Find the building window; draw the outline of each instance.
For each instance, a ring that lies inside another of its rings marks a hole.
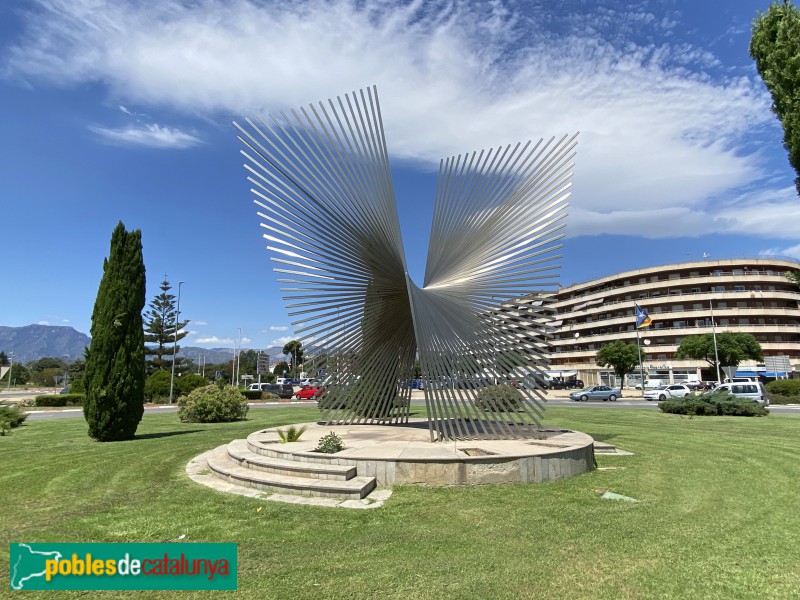
[[[697,287],[693,288],[691,288],[691,293],[696,294],[702,293],[701,292],[701,288]]]
[[[677,305],[673,305],[671,311],[674,312],[679,312],[684,310],[684,306],[681,304],[675,304]]]
[[[734,287],[734,291],[740,292],[745,291],[745,287],[742,285],[737,285],[735,286]]]
[[[685,321],[674,321],[673,323],[673,327],[676,328],[681,328],[685,327]]]
[[[713,289],[714,292],[719,293],[724,293],[725,291],[725,287],[723,286],[715,286]]]

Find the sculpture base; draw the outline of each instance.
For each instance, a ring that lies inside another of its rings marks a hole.
[[[260,430],[248,436],[247,447],[256,454],[302,463],[335,465],[356,467],[358,477],[375,477],[377,485],[387,487],[403,484],[418,484],[441,486],[510,483],[536,483],[564,479],[594,470],[593,440],[588,434],[567,430],[542,428],[537,439],[504,439],[431,442],[427,419],[413,419],[406,425],[330,425],[314,423],[303,424],[308,428],[298,442],[280,443],[277,429],[286,430],[288,426]],[[333,431],[342,439],[345,449],[335,454],[321,454],[314,451],[320,438]]]

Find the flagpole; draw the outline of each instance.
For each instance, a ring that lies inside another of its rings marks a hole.
[[[641,391],[642,397],[644,397],[645,387],[645,382],[643,372],[643,366],[641,354],[641,346],[640,342],[639,329],[637,326],[638,318],[636,312],[636,303],[635,306],[634,314],[635,322],[635,327],[637,342],[637,346],[639,362],[639,366],[641,385],[642,386]]]

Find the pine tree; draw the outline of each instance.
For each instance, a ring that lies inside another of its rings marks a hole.
[[[772,110],[781,122],[784,132],[784,144],[789,156],[789,161],[797,175],[795,182],[797,193],[800,194],[800,10],[788,0],[772,3],[766,12],[760,13],[753,23],[752,34],[749,49],[751,57],[755,60],[757,69],[771,95],[773,101]]]
[[[140,231],[127,232],[120,221],[112,234],[109,257],[104,260],[103,274],[92,314],[91,343],[87,355],[84,379],[86,393],[84,407],[84,415],[89,425],[89,435],[100,441],[128,440],[133,438],[144,411],[144,392],[145,370],[142,312],[145,304],[145,274]]]
[[[155,345],[145,347],[145,356],[156,356],[150,362],[154,370],[170,370],[172,361],[162,358],[166,356],[173,357],[173,353],[180,350],[180,346],[175,346],[175,332],[177,331],[177,342],[188,335],[188,331],[180,331],[188,324],[189,320],[176,323],[178,317],[174,295],[169,293],[172,288],[166,276],[160,287],[161,291],[148,305],[150,309],[144,316],[144,342]]]

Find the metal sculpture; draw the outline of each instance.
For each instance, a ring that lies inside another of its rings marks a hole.
[[[290,315],[309,358],[325,372],[325,392],[319,403],[327,423],[407,423],[414,363],[419,356],[432,440],[536,437],[545,400],[537,386],[546,363],[551,314],[547,292],[557,285],[555,260],[564,223],[577,135],[465,154],[441,162],[424,283],[418,288],[408,276],[377,93],[374,87],[255,121],[248,119],[238,127],[258,213]]]

